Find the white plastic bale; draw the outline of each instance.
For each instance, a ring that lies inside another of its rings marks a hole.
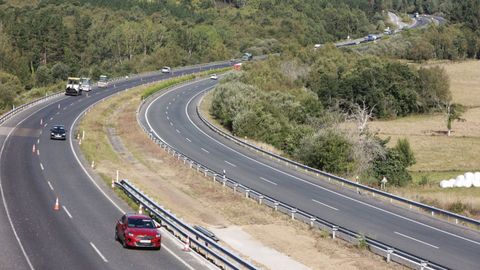
[[[449,182],[449,187],[452,188],[456,186],[456,179],[452,179],[454,178],[451,179],[447,182]]]
[[[458,187],[464,187],[465,177],[464,175],[460,175],[456,177],[456,182],[455,186]]]
[[[448,188],[449,186],[448,180],[443,180],[441,181],[440,182],[440,187],[443,188]]]
[[[480,187],[480,172],[476,172],[474,173],[474,177],[473,186],[476,187]]]
[[[474,174],[472,172],[468,172],[464,174],[465,178],[465,182],[464,186],[468,188],[472,187],[474,178]]]

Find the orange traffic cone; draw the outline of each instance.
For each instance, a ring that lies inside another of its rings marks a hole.
[[[56,211],[59,211],[60,209],[59,200],[57,196],[54,207],[53,209]]]
[[[188,235],[187,238],[187,239],[184,245],[183,251],[188,252],[190,251],[190,240]]]

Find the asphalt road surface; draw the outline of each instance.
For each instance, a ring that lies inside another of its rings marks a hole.
[[[479,269],[480,261],[480,235],[478,231],[448,223],[412,210],[405,209],[393,204],[384,203],[349,190],[330,185],[326,179],[319,179],[286,166],[233,143],[216,134],[203,124],[196,114],[196,107],[202,92],[213,87],[217,81],[207,79],[162,94],[143,106],[140,114],[141,120],[170,145],[179,151],[219,173],[225,170],[228,177],[233,179],[244,185],[297,208],[339,225],[362,233],[398,249],[414,254],[432,262],[454,269]]]
[[[210,265],[191,253],[182,253],[180,244],[164,233],[162,239],[163,245],[161,251],[123,249],[120,243],[114,241],[114,224],[123,212],[133,211],[122,201],[96,176],[86,168],[82,167],[77,156],[78,146],[71,133],[72,125],[87,107],[102,99],[122,90],[145,83],[187,73],[198,72],[201,68],[189,68],[167,74],[158,73],[112,82],[108,88],[102,89],[94,88],[88,95],[84,92],[83,96],[73,97],[61,96],[22,112],[0,126],[0,189],[1,193],[0,210],[0,269],[208,269]],[[65,141],[49,140],[49,128],[55,124],[62,124],[67,127],[69,138]],[[59,212],[52,210],[57,196],[61,204]],[[212,65],[212,68],[228,66],[232,63]]]

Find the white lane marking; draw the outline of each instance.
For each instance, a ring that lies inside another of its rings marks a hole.
[[[170,125],[173,126],[173,124],[174,123],[170,122]]]
[[[167,116],[167,120],[170,120],[169,116]]]
[[[169,105],[171,105],[171,102],[169,102]]]
[[[247,156],[231,148],[217,140],[212,137],[199,128],[192,120],[188,114],[188,108],[192,100],[202,93],[207,91],[214,86],[206,89],[202,92],[198,93],[189,100],[185,108],[185,112],[189,120],[193,126],[203,134],[218,144],[245,158],[265,167],[292,178],[323,190],[352,201],[377,210],[391,215],[411,222],[442,233],[470,242],[477,245],[480,245],[480,242],[475,241],[443,230],[406,217],[400,215],[381,208],[370,204],[347,196],[337,192],[318,185],[311,182],[278,169]],[[160,138],[162,138],[154,131],[152,131]],[[149,128],[153,130],[153,129],[149,123]],[[150,105],[156,101],[155,99]]]
[[[169,107],[169,106],[167,106],[166,108],[168,111]]]
[[[37,139],[37,144],[41,143],[40,142],[40,139]]]
[[[180,132],[177,128],[176,131],[177,133],[181,133]]]
[[[61,112],[57,112],[56,115],[59,115],[60,113]]]
[[[50,181],[47,181],[48,184],[50,189],[53,191],[54,191],[54,189]]]
[[[191,270],[195,270],[195,268],[194,268],[190,265],[184,260],[176,254],[171,250],[164,245],[162,245],[162,248],[166,250],[173,256],[182,263],[189,269]]]
[[[72,136],[73,136],[73,132],[69,132],[70,136],[69,142],[71,150],[77,162],[89,179],[95,186],[122,214],[125,214],[125,211],[112,200],[100,187],[95,181],[91,175],[88,172],[85,167],[81,162],[77,154],[74,149],[73,142],[74,140]],[[85,112],[93,106],[100,102],[104,100],[106,98],[103,98],[93,104],[87,108],[79,114],[78,115],[72,123],[70,127],[70,130],[74,130],[74,126],[81,116],[85,114]]]
[[[42,170],[43,172],[44,168],[42,163],[40,163],[41,170]]]
[[[335,211],[339,211],[339,209],[338,209],[327,204],[326,204],[314,199],[311,200],[314,201],[314,202],[329,208],[335,210]]]
[[[273,185],[277,185],[278,184],[274,182],[263,177],[259,177],[260,179]]]
[[[165,111],[165,114],[168,115],[168,111]]]
[[[208,153],[210,152],[203,148],[200,149],[206,153]]]
[[[185,139],[189,142],[193,142],[188,138]]]
[[[40,153],[39,150],[37,148],[37,154],[39,157]]]
[[[91,241],[90,244],[92,247],[101,258],[104,262],[108,262],[108,261],[103,255]]]
[[[34,270],[35,269],[32,264],[19,237],[12,220],[10,214],[7,203],[5,198],[3,186],[1,177],[1,173],[0,176],[0,192],[2,199],[3,204],[7,218],[11,227],[16,240],[28,265],[30,269],[30,270]],[[5,139],[0,150],[0,159],[3,155],[4,150],[5,146],[5,143],[10,137],[14,130],[25,121],[40,111],[49,106],[51,105],[49,104],[48,104],[44,106],[35,111],[26,117],[15,125],[15,128],[12,128]]]
[[[70,213],[64,205],[62,205],[62,207],[66,213],[69,217],[71,219],[72,219],[72,215]]]
[[[70,105],[70,106],[74,105],[73,101]]]
[[[47,127],[48,123],[45,123],[44,127]]]
[[[394,233],[401,236],[409,239],[423,244],[434,248],[439,249],[439,247],[428,243],[417,239],[406,235],[395,231]]]
[[[225,160],[225,164],[226,163],[233,167],[238,167],[236,165]]]
[[[53,116],[52,118],[51,116],[50,121],[53,120]]]

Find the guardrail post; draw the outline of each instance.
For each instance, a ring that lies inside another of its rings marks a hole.
[[[217,182],[216,181],[216,175],[217,174],[213,173],[213,183]]]
[[[207,177],[208,171],[208,169],[205,169],[204,172],[204,176]]]
[[[238,186],[238,183],[235,183],[233,189],[234,195],[236,192],[236,190]]]
[[[278,210],[279,203],[278,202],[274,202],[274,207],[275,211],[279,211]]]
[[[332,229],[332,239],[335,239],[336,237],[336,232],[338,231],[339,227],[337,226],[333,226]]]
[[[227,187],[226,186],[227,179],[226,181],[225,177],[222,183],[223,187]]]
[[[259,195],[259,204],[262,204],[262,201],[264,197],[263,195]]]
[[[194,167],[193,166],[193,161],[190,161],[190,168]]]
[[[198,164],[197,167],[197,172],[199,172],[200,168],[200,164]]]
[[[313,227],[314,225],[314,221],[315,223],[316,219],[315,217],[311,217],[310,220],[310,226]]]
[[[387,248],[387,252],[386,256],[387,255],[386,259],[387,263],[390,263],[391,259],[391,254],[393,254],[394,250],[393,248]]]
[[[295,214],[297,211],[297,209],[291,209],[291,219],[294,220],[295,220]]]
[[[246,189],[248,190],[245,190],[245,196],[248,200],[249,197],[249,194],[250,190]]]
[[[432,209],[431,214],[433,217],[434,215],[434,211]]]
[[[428,268],[428,262],[426,261],[421,261],[420,266],[420,270],[424,270],[427,266]]]

